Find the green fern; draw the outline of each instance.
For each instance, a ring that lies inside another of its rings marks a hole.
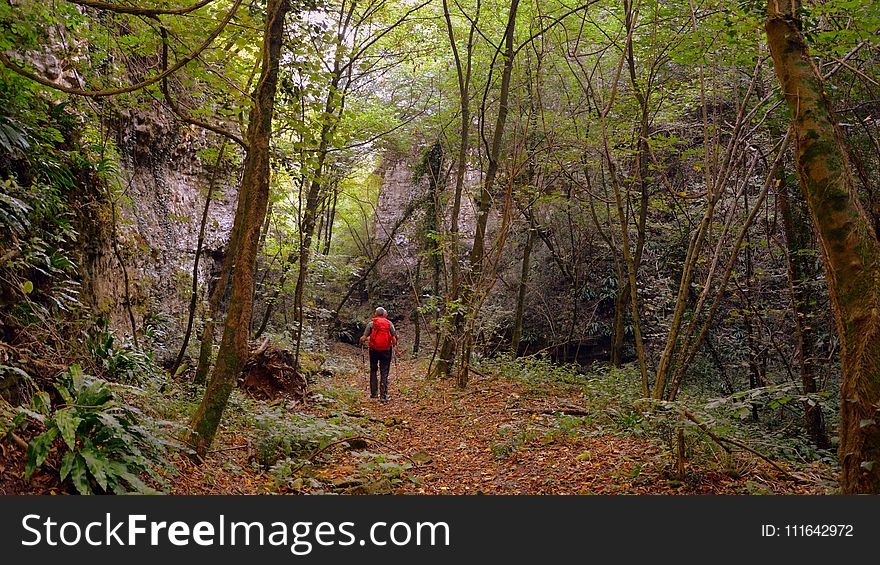
[[[25,480],[29,479],[38,468],[42,467],[56,447],[62,452],[59,477],[62,481],[69,480],[80,494],[109,493],[132,493],[151,494],[160,492],[144,480],[144,476],[150,477],[153,484],[164,486],[164,480],[155,470],[159,468],[173,470],[166,456],[166,447],[175,445],[159,438],[144,425],[150,419],[134,407],[126,404],[111,390],[107,382],[84,374],[79,366],[74,365],[58,379],[55,388],[63,403],[53,409],[46,393],[35,395],[34,410],[21,409],[32,418],[40,421],[48,428],[28,444]]]

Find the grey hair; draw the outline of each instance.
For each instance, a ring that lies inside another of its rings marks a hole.
[[[386,317],[387,315],[387,311],[382,307],[377,307],[375,311],[376,315],[380,316],[381,317]]]

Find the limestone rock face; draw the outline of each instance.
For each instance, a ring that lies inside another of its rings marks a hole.
[[[426,196],[437,204],[425,201],[398,230],[388,254],[381,260],[371,281],[371,285],[377,298],[395,301],[400,299],[401,293],[406,293],[406,300],[412,295],[412,283],[420,250],[426,247],[424,239],[429,231],[440,231],[445,234],[449,229],[454,196],[455,172],[446,162],[442,162],[441,173],[435,183],[430,182],[429,173],[420,176],[415,173],[427,148],[420,148],[406,155],[392,154],[386,155],[379,169],[383,179],[380,189],[373,229],[378,246],[385,242],[398,222],[412,203]],[[476,222],[475,204],[472,196],[479,188],[479,172],[469,169],[466,174],[459,215],[460,247],[460,259],[465,262],[467,252],[472,244]],[[424,286],[430,287],[430,268],[423,257],[421,272]],[[435,219],[429,218],[428,214],[434,214]],[[435,227],[439,222],[441,229]]]
[[[209,141],[199,128],[179,124],[159,106],[122,112],[113,126],[121,160],[120,181],[123,194],[117,200],[116,241],[129,278],[129,292],[137,324],[142,324],[145,319],[161,314],[166,331],[173,335],[182,327],[188,302],[202,211],[214,163],[201,159],[196,153],[209,145]],[[92,223],[96,232],[88,234],[81,263],[83,271],[83,297],[99,312],[107,316],[116,330],[129,334],[131,330],[125,307],[125,287],[122,267],[113,247],[108,218]],[[237,175],[235,170],[221,170],[215,182],[200,264],[200,288],[204,289],[220,269],[233,222],[237,197]],[[235,155],[228,148],[225,155]]]
[[[415,180],[413,170],[413,156],[401,157],[388,157],[382,167],[385,171],[379,194],[373,228],[373,233],[378,245],[385,242],[392,232],[395,226],[413,202],[428,193],[430,189],[428,179],[424,178]],[[410,219],[397,230],[389,252],[380,263],[377,270],[379,286],[397,287],[401,285],[392,282],[402,283],[405,289],[408,273],[415,269],[419,248],[418,229],[424,220],[425,212],[421,209],[413,213]],[[387,281],[388,285],[383,285],[380,281]]]
[[[201,128],[181,124],[163,105],[155,101],[110,98],[97,101],[91,109],[100,108],[102,130],[106,128],[119,151],[117,162],[119,184],[114,190],[114,207],[104,205],[110,198],[105,194],[97,195],[101,203],[85,206],[78,210],[79,250],[78,264],[82,275],[80,300],[109,321],[111,327],[120,334],[131,334],[131,326],[126,309],[126,293],[141,332],[145,321],[162,323],[169,346],[173,349],[183,326],[191,285],[193,264],[203,206],[213,165],[197,155],[198,150],[219,145],[216,136],[209,138]],[[10,52],[14,59],[26,62],[39,75],[59,85],[74,88],[88,87],[77,70],[87,64],[89,47],[85,40],[74,36],[63,26],[49,27],[47,41],[38,51]],[[237,167],[231,167],[217,175],[200,266],[199,276],[202,290],[220,268],[233,222],[237,197]],[[227,161],[237,162],[241,160],[233,148],[226,148]],[[13,6],[22,5],[33,0],[13,0]],[[129,280],[127,294],[122,263]],[[99,121],[95,115],[82,118]],[[115,235],[112,228],[115,207]]]
[[[49,27],[44,41],[43,48],[37,51],[10,52],[13,59],[25,62],[32,67],[36,74],[60,86],[80,89],[84,87],[82,78],[76,69],[81,60],[88,57],[88,45],[86,41],[72,36],[63,25]],[[35,0],[10,0],[10,4],[15,7]],[[82,11],[80,7],[75,7],[78,11]]]

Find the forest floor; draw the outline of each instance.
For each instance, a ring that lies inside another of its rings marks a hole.
[[[308,465],[297,466],[279,482],[278,473],[255,469],[252,446],[247,437],[231,428],[219,435],[215,449],[204,464],[196,466],[181,458],[173,492],[228,494],[336,492],[362,494],[816,494],[832,492],[834,478],[821,466],[801,466],[793,479],[745,451],[727,456],[708,439],[690,447],[683,476],[679,475],[675,450],[667,442],[639,433],[638,427],[630,430],[599,425],[591,415],[586,397],[578,386],[523,382],[503,377],[472,373],[468,389],[461,392],[450,379],[426,379],[424,363],[401,359],[391,370],[389,403],[368,398],[368,369],[357,347],[336,344],[333,357],[348,368],[321,380],[319,387],[327,396],[347,399],[341,408],[337,401],[308,403],[296,409],[317,416],[338,417],[341,413],[367,423],[369,431],[311,453]]]
[[[317,378],[310,401],[291,404],[289,398],[268,402],[250,399],[240,392],[234,394],[210,455],[198,466],[180,452],[172,456],[177,470],[168,482],[172,494],[534,494],[832,494],[835,479],[826,465],[779,463],[790,476],[748,452],[725,453],[713,441],[693,427],[688,435],[683,476],[680,472],[674,432],[655,423],[636,417],[616,403],[613,387],[600,398],[586,393],[584,386],[547,379],[527,380],[484,372],[472,374],[467,390],[459,390],[451,379],[426,379],[426,361],[401,358],[391,369],[389,403],[369,398],[367,364],[358,347],[335,343],[329,359],[333,374]],[[313,451],[260,459],[260,434],[278,431],[254,426],[255,414],[262,410],[274,414],[276,424],[302,417],[316,429],[329,423],[336,436]],[[52,468],[39,470],[27,484],[21,478],[26,459],[23,447],[0,443],[0,494],[62,494],[70,492]],[[199,396],[195,395],[180,405],[180,418],[191,412]]]

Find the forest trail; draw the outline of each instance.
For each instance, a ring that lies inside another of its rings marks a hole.
[[[788,481],[762,462],[752,462],[746,473],[730,476],[716,469],[689,467],[683,482],[672,477],[673,460],[658,446],[645,441],[645,437],[608,433],[591,425],[590,417],[583,418],[586,399],[575,387],[537,388],[533,385],[499,377],[472,373],[468,390],[460,391],[450,379],[426,379],[423,361],[414,362],[401,355],[397,366],[392,365],[389,381],[389,403],[369,398],[369,368],[356,347],[339,344],[333,352],[357,364],[359,370],[332,376],[328,386],[348,387],[361,393],[351,413],[369,417],[377,431],[369,450],[403,456],[413,465],[407,472],[409,479],[396,486],[394,493],[431,494],[735,494],[757,489],[777,493],[810,492],[804,486]],[[350,450],[321,472],[324,478],[341,477],[355,469]]]
[[[499,375],[472,373],[468,389],[461,392],[451,379],[426,379],[426,360],[401,357],[389,376],[389,403],[369,398],[369,368],[358,347],[336,343],[330,349],[335,372],[313,384],[316,395],[305,404],[296,404],[292,411],[332,419],[340,416],[364,423],[365,435],[338,441],[305,457],[311,462],[279,484],[270,471],[254,466],[254,433],[224,425],[204,464],[196,465],[183,455],[176,456],[178,471],[173,480],[173,494],[290,494],[319,493],[364,494],[365,483],[383,484],[378,494],[557,494],[814,494],[831,492],[818,481],[800,482],[790,480],[762,460],[740,453],[731,464],[705,455],[687,461],[684,479],[677,477],[675,457],[667,444],[624,424],[609,425],[602,412],[613,413],[613,406],[590,406],[582,387],[557,383],[531,383]],[[364,462],[377,455],[401,473],[364,469]],[[394,480],[375,480],[382,474]]]
[[[626,474],[630,467],[627,454],[635,453],[639,446],[620,438],[608,441],[565,441],[549,436],[542,439],[523,429],[524,421],[535,427],[545,416],[539,413],[549,408],[548,404],[530,396],[523,388],[509,381],[473,374],[470,388],[462,393],[447,379],[427,379],[414,362],[401,359],[397,367],[392,366],[389,382],[391,401],[382,403],[367,396],[368,366],[362,372],[342,377],[345,383],[365,391],[358,407],[363,414],[384,422],[385,432],[380,440],[397,451],[423,463],[411,470],[418,480],[402,487],[405,492],[432,494],[569,494],[591,491],[600,474],[605,475],[596,486],[602,491],[619,491],[622,485],[608,482],[608,474]],[[558,404],[576,405],[572,398],[556,398]]]

